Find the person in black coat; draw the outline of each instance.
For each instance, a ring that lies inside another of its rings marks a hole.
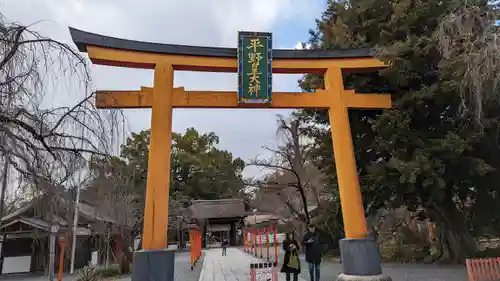
[[[299,252],[299,243],[295,238],[293,232],[287,233],[286,239],[283,242],[283,249],[285,252],[284,259],[281,271],[286,274],[286,281],[290,281],[291,274],[293,277],[293,281],[297,281],[301,269],[300,265]]]
[[[315,226],[312,224],[308,224],[308,231],[305,235],[303,239],[303,243],[305,250],[306,261],[309,267],[310,279],[312,281],[320,281],[320,266],[322,258],[322,248],[319,236],[315,229]]]
[[[221,244],[222,248],[222,256],[226,256],[227,254],[227,248],[229,245],[229,241],[227,239],[223,239]]]

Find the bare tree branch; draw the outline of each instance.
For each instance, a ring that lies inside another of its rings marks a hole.
[[[320,172],[313,173],[314,168],[309,157],[309,150],[312,146],[312,142],[308,140],[303,131],[301,121],[297,119],[289,121],[285,120],[282,116],[278,115],[278,124],[277,135],[283,139],[283,143],[278,144],[276,148],[264,147],[263,148],[273,153],[273,157],[263,159],[258,157],[250,162],[249,165],[257,166],[267,169],[272,170],[273,174],[267,177],[264,182],[257,182],[258,190],[263,192],[268,196],[272,193],[276,194],[282,203],[288,208],[293,215],[308,224],[310,217],[308,207],[308,194],[312,193],[319,208],[321,199],[316,186],[322,177]],[[297,193],[299,200],[299,206],[297,203]],[[314,180],[315,184],[311,184]]]
[[[90,155],[106,155],[111,153],[118,135],[119,124],[123,122],[121,111],[98,111],[94,104],[94,96],[91,89],[91,82],[86,60],[79,52],[68,45],[41,35],[24,26],[14,23],[7,23],[0,14],[0,137],[3,144],[0,150],[2,154],[9,153],[15,170],[22,174],[18,180],[35,180],[27,175],[32,172],[36,178],[40,173],[49,178],[55,176],[62,180],[71,176],[70,173],[84,167]],[[66,96],[75,95],[70,100],[79,100],[76,104],[69,106],[44,106],[55,103],[60,103],[56,98]],[[51,165],[43,164],[33,167],[29,163],[43,163],[49,161]],[[43,165],[47,167],[44,171],[38,171]]]
[[[88,167],[89,159],[96,155],[109,155],[115,149],[124,120],[121,111],[102,111],[95,108],[91,81],[86,59],[70,46],[34,32],[28,27],[6,21],[0,13],[0,152],[2,156],[0,161],[1,167],[8,167],[1,161],[8,160],[12,168],[8,172],[18,189],[14,192],[24,200],[36,202],[36,211],[51,224],[57,224],[60,218],[72,223],[74,213],[71,189],[85,184],[88,179]]]

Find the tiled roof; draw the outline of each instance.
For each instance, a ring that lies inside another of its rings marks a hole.
[[[247,215],[244,202],[240,199],[221,199],[219,200],[196,200],[192,201],[192,205],[188,208],[190,212],[191,217],[195,219],[223,218],[243,217]]]
[[[152,53],[169,54],[191,56],[220,57],[237,58],[237,50],[234,48],[208,47],[165,44],[129,40],[105,36],[80,30],[69,27],[70,33],[74,42],[80,51],[87,52],[87,46],[96,46],[108,48]],[[277,49],[273,49],[273,58],[280,59],[318,59],[322,58],[326,59],[339,58],[365,58],[374,57],[374,51],[370,49],[365,48],[363,49],[343,49],[321,50],[307,50]]]

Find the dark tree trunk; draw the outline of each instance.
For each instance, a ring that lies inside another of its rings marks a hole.
[[[306,219],[306,223],[309,224],[310,222],[310,218],[307,203],[307,201],[303,187],[302,187],[299,182],[299,192],[301,197],[304,210],[305,217]]]
[[[477,250],[477,246],[472,236],[469,232],[463,217],[456,208],[451,199],[450,199],[439,206],[435,204],[428,208],[428,212],[432,220],[436,223],[437,239],[438,247],[440,250],[440,254],[435,261],[441,262],[464,263],[467,257],[474,254]]]
[[[130,258],[131,254],[130,253],[130,249],[132,246],[132,240],[130,235],[126,234],[125,235],[121,235],[121,248],[119,261],[120,267],[120,273],[122,274],[126,274],[130,273],[130,263],[131,265]]]

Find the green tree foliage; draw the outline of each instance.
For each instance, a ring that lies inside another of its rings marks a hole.
[[[493,20],[496,10],[485,1],[430,0],[426,1],[394,0],[352,0],[343,2],[330,1],[327,9],[318,21],[316,30],[311,32],[311,46],[320,49],[366,47],[378,49],[380,58],[392,62],[392,66],[376,74],[345,75],[344,81],[347,88],[353,88],[360,92],[388,92],[392,94],[393,108],[382,112],[351,110],[350,117],[356,157],[367,216],[371,210],[387,204],[396,207],[403,206],[411,210],[424,209],[423,215],[436,223],[439,243],[442,247],[440,258],[453,261],[461,261],[476,251],[473,235],[483,234],[487,230],[498,235],[498,211],[498,186],[500,162],[498,141],[500,109],[498,102],[497,74],[499,65],[497,39],[500,35]],[[330,132],[322,126],[311,126],[308,134],[316,140],[316,164],[327,173],[332,187],[336,185],[335,169]],[[327,113],[316,109],[297,112],[299,117],[315,124],[329,124]],[[303,89],[312,91],[322,85],[321,77],[307,76],[301,82]]]
[[[234,158],[230,152],[216,148],[219,138],[213,132],[206,134],[200,134],[193,128],[188,128],[184,134],[174,133],[172,137],[171,179],[170,194],[177,198],[187,197],[193,199],[216,199],[232,197],[240,194],[244,187],[242,173],[246,163],[240,158]],[[148,130],[133,134],[122,147],[121,157],[131,166],[135,168],[139,176],[137,180],[141,189],[145,191],[147,171],[150,131]]]
[[[216,199],[233,197],[242,194],[244,186],[242,178],[242,172],[245,166],[245,162],[240,158],[233,159],[232,154],[225,150],[220,150],[214,146],[219,143],[219,138],[213,133],[204,134],[200,135],[195,129],[189,128],[184,135],[178,134],[173,134],[172,165],[172,170],[173,182],[172,187],[174,192],[196,199]]]

